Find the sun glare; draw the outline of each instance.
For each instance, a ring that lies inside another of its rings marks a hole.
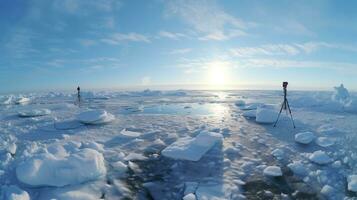
[[[213,62],[209,64],[207,71],[207,82],[210,87],[219,89],[223,88],[228,84],[229,78],[227,63],[223,62]]]

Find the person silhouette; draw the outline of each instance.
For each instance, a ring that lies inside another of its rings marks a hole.
[[[78,102],[80,102],[80,87],[78,85],[77,90],[77,94]]]

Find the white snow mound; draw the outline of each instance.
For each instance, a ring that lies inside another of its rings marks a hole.
[[[263,175],[275,177],[282,176],[282,172],[280,167],[276,166],[269,166],[265,168],[263,172],[265,174]]]
[[[181,159],[185,160],[196,161],[200,160],[203,155],[213,147],[216,143],[221,142],[223,138],[221,134],[213,132],[208,132],[204,131],[199,134],[194,138],[188,137],[182,138],[173,143],[162,151],[162,155],[163,155],[170,158],[177,159]]]
[[[295,141],[302,144],[308,144],[312,142],[315,137],[313,133],[311,132],[302,132],[295,135]]]
[[[256,122],[259,123],[265,123],[270,124],[275,122],[277,118],[278,114],[275,110],[268,108],[258,108],[256,112]]]
[[[306,176],[308,174],[308,170],[306,168],[301,162],[295,161],[293,162],[289,164],[288,163],[288,167],[292,170],[295,175],[299,175]]]
[[[80,113],[77,117],[78,121],[85,124],[103,124],[108,123],[114,120],[115,119],[114,115],[111,114],[104,110],[89,110],[91,111],[87,111]]]
[[[319,150],[317,151],[316,151],[309,156],[310,161],[314,162],[315,163],[323,165],[323,164],[327,164],[333,161],[332,160],[324,151]]]
[[[48,109],[33,109],[35,110],[22,111],[18,112],[18,115],[21,117],[35,117],[47,115],[51,114],[51,111]]]
[[[62,154],[54,155],[50,153],[45,153],[37,155],[19,164],[16,169],[17,179],[26,184],[33,186],[53,186],[62,187],[60,186],[79,184],[88,181],[97,179],[106,174],[106,170],[103,155],[95,150],[86,148],[78,151],[78,152],[70,154]]]

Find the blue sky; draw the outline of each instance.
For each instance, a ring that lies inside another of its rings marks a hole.
[[[302,1],[270,0],[262,1],[240,0],[154,0],[148,1],[136,0],[0,0],[0,7],[0,92],[70,89],[80,85],[85,88],[125,88],[134,86],[152,88],[160,86],[170,86],[174,88],[187,88],[193,85],[205,86],[209,89],[240,88],[279,88],[282,81],[288,80],[292,89],[325,89],[343,83],[350,89],[357,90],[357,22],[356,1],[332,1],[326,0]]]

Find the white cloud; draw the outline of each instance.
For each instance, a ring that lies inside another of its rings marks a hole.
[[[292,56],[297,55],[302,53],[309,54],[322,49],[333,49],[345,51],[357,52],[357,48],[353,46],[344,44],[340,44],[321,42],[307,42],[305,43],[282,44],[274,44],[262,45],[254,47],[242,47],[238,48],[230,49],[230,53],[234,56],[243,57],[266,56]]]
[[[179,39],[187,37],[188,36],[182,33],[178,33],[165,31],[160,31],[159,33],[159,37],[167,38],[175,40],[179,40]]]
[[[147,36],[141,34],[135,33],[131,32],[133,33],[122,34],[124,33],[115,33],[110,36],[111,37],[101,39],[102,42],[109,44],[115,45],[120,44],[120,43],[125,41],[140,42],[144,42],[149,43],[151,42]]]
[[[246,22],[231,15],[227,13],[213,0],[173,0],[169,1],[166,1],[166,9],[165,14],[167,17],[176,16],[180,18],[184,22],[190,26],[194,28],[194,30],[204,35],[201,39],[207,40],[211,39],[216,40],[223,40],[232,38],[238,36],[244,35],[242,29],[246,29],[254,25],[253,23]]]

